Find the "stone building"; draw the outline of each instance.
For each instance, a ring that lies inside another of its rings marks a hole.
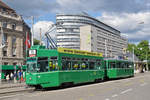
[[[30,29],[26,23],[24,21],[21,16],[16,13],[15,10],[14,10],[1,1],[0,2],[0,45],[2,41],[2,32],[3,34],[3,38],[5,42],[5,46],[4,48],[0,48],[0,57],[3,65],[17,65],[24,64],[26,48],[25,44],[26,36],[27,31],[30,35],[31,37]]]

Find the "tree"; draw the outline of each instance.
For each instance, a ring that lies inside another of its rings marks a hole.
[[[34,45],[40,45],[40,41],[34,38]]]
[[[142,40],[137,46],[137,50],[136,54],[141,61],[145,60],[149,58],[149,41],[145,40]]]
[[[150,52],[149,45],[149,41],[145,40],[143,40],[140,42],[139,43],[137,46],[134,44],[128,44],[128,48],[126,49],[130,52],[133,52],[133,46],[134,48],[134,53],[141,61],[146,60],[146,58],[150,60]]]
[[[129,42],[127,50],[130,52],[133,52],[133,46],[135,50],[137,48],[135,44],[130,44]]]

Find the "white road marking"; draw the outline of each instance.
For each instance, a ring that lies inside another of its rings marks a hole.
[[[113,97],[113,98],[118,96],[119,95],[115,94],[111,96]]]
[[[144,86],[148,84],[146,83],[144,83],[139,86]]]
[[[128,89],[120,93],[123,94],[129,92],[133,90],[131,87],[130,89]]]
[[[104,99],[107,100],[111,100],[108,98]]]

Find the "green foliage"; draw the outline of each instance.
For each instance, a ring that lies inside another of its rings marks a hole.
[[[40,41],[34,38],[34,45],[40,45]]]
[[[145,40],[142,40],[138,45],[132,44],[128,44],[128,46],[127,50],[131,52],[133,52],[133,46],[134,48],[134,52],[135,54],[141,61],[149,59],[147,60],[150,60],[150,52],[149,45],[149,41]]]
[[[133,46],[135,50],[136,46],[135,44],[128,44],[128,46],[127,50],[131,52],[133,52]]]
[[[147,57],[149,53],[149,42],[146,40],[142,40],[137,46],[137,50],[136,55],[138,55],[139,59],[142,61],[147,59],[149,57]]]

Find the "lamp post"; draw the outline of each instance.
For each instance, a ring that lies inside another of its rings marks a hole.
[[[105,57],[107,57],[107,40],[105,38]]]

